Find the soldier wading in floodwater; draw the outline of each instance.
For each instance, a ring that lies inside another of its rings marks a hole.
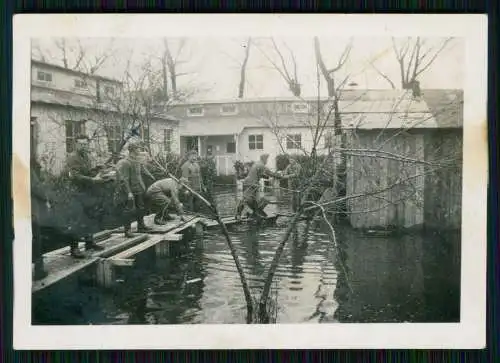
[[[266,219],[267,215],[263,210],[269,202],[266,198],[262,197],[259,198],[259,180],[265,176],[275,177],[281,179],[280,173],[275,173],[266,167],[269,155],[267,154],[260,155],[260,160],[251,167],[247,176],[243,181],[243,198],[239,202],[236,211],[235,219],[239,219],[243,210],[246,205],[252,210],[255,216]]]
[[[92,164],[88,144],[89,139],[85,136],[80,136],[76,138],[75,151],[69,155],[66,165],[66,174],[70,181],[69,185],[71,197],[71,203],[68,211],[69,219],[69,233],[72,239],[70,246],[71,256],[78,258],[82,258],[86,256],[78,249],[78,243],[82,238],[85,242],[85,246],[86,250],[102,250],[103,248],[95,243],[93,235],[98,232],[99,224],[95,222],[99,202],[96,191],[107,180],[93,174]]]

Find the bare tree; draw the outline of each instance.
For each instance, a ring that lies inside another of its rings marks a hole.
[[[90,47],[83,45],[80,39],[57,38],[53,40],[53,46],[57,51],[56,55],[52,54],[48,49],[42,50],[39,43],[33,44],[32,53],[34,56],[39,58],[43,61],[47,61],[49,60],[65,68],[81,72],[92,75],[102,68],[105,64],[115,52],[114,39],[111,39],[107,45],[105,46],[103,51],[97,52],[90,49]]]
[[[405,135],[412,129],[438,116],[436,113],[413,120],[408,117],[412,103],[405,96],[395,99],[391,109],[383,111],[387,117],[387,124],[378,131],[372,130],[368,135],[359,128],[363,118],[359,116],[348,130],[341,130],[345,138],[327,150],[321,150],[325,158],[321,161],[315,151],[320,149],[319,141],[325,133],[343,118],[343,110],[359,100],[356,96],[347,99],[343,91],[344,80],[337,86],[331,76],[337,67],[346,63],[345,57],[350,53],[349,47],[342,53],[337,66],[329,70],[322,60],[319,44],[315,38],[315,47],[318,66],[317,78],[318,82],[318,106],[310,111],[302,122],[312,135],[312,146],[299,150],[309,157],[310,169],[309,174],[301,179],[299,190],[302,195],[298,211],[290,216],[288,227],[280,240],[273,259],[269,267],[258,308],[260,323],[270,323],[267,308],[272,280],[287,242],[302,215],[319,215],[328,227],[333,245],[337,245],[334,223],[327,216],[327,208],[332,208],[337,214],[342,203],[349,206],[345,213],[350,216],[369,215],[378,212],[399,222],[401,205],[414,205],[416,209],[423,208],[422,178],[447,170],[453,172],[459,163],[461,156],[460,150],[456,148],[444,149],[434,153],[440,158],[433,160],[424,159],[423,148],[416,138]],[[339,155],[350,160],[349,167],[344,173],[349,176],[351,185],[356,180],[357,187],[352,186],[347,192],[341,193],[339,183],[332,183],[333,192],[324,192],[322,197],[318,200],[313,197],[313,191],[325,176],[334,180],[340,171]],[[326,113],[322,113],[324,103],[319,96],[320,70],[326,71],[326,83],[331,82],[335,85],[326,102],[329,107]],[[270,124],[278,140],[282,139],[283,129],[278,116]],[[442,107],[442,112],[447,113],[457,107],[456,101],[448,107]],[[351,289],[345,267],[342,266],[348,286]],[[344,103],[332,104],[330,98]],[[330,165],[337,165],[336,169],[328,171]],[[379,172],[379,168],[387,168],[387,173]],[[400,115],[406,121],[401,124]],[[330,119],[336,117],[332,125]],[[314,102],[309,101],[312,106]]]
[[[246,73],[247,65],[250,53],[250,50],[252,39],[249,37],[245,45],[244,44],[245,52],[245,53],[243,61],[241,65],[240,72],[240,79],[238,91],[238,98],[243,98],[244,96],[245,87],[246,81]]]
[[[335,84],[335,73],[342,69],[349,58],[352,48],[352,40],[347,44],[337,62],[336,66],[332,68],[328,68],[325,63],[321,52],[320,43],[318,37],[314,37],[314,45],[316,60],[322,75],[327,85],[328,97],[333,98],[337,98],[337,92]]]
[[[407,37],[399,47],[395,38],[392,38],[392,46],[395,57],[399,66],[400,76],[400,84],[402,89],[412,89],[415,93],[419,94],[419,84],[418,77],[432,65],[436,59],[445,49],[454,38],[448,37],[434,45],[428,45],[428,41],[419,37]],[[377,67],[374,60],[370,62],[374,70],[384,79],[389,83],[392,89],[396,89],[396,85],[394,81]]]
[[[178,72],[178,66],[186,61],[180,59],[186,44],[186,39],[183,38],[179,40],[177,51],[173,54],[171,50],[171,47],[167,38],[163,39],[163,44],[162,67],[163,73],[164,91],[168,98],[167,87],[167,78],[166,73],[167,68],[170,76],[171,87],[172,91],[173,97],[176,98],[178,94],[177,78],[189,74],[189,72]]]
[[[270,40],[272,47],[273,51],[277,56],[279,58],[279,62],[274,60],[270,55],[259,46],[257,46],[258,49],[271,64],[275,70],[279,73],[287,85],[292,94],[296,97],[300,97],[301,93],[301,85],[298,79],[298,68],[296,58],[293,52],[287,44],[284,41],[282,46],[286,49],[291,60],[292,65],[290,66],[285,59],[283,52],[277,44],[275,40],[272,37]]]

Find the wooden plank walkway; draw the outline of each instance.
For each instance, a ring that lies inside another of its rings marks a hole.
[[[69,276],[87,267],[96,263],[99,259],[108,257],[120,252],[123,250],[140,243],[148,239],[148,235],[144,234],[139,234],[128,239],[121,235],[116,235],[106,240],[97,243],[106,248],[102,251],[84,252],[88,255],[83,259],[75,259],[70,254],[69,249],[61,249],[59,254],[54,254],[53,251],[44,255],[44,269],[48,272],[48,276],[42,280],[34,281],[32,285],[32,293],[48,287]]]
[[[76,259],[71,256],[69,246],[43,254],[45,270],[49,273],[47,277],[41,280],[33,281],[32,288],[33,293],[44,289],[90,266],[97,264],[99,270],[104,261],[107,269],[109,265],[118,266],[134,266],[133,256],[162,242],[173,241],[178,241],[182,239],[182,232],[200,223],[206,228],[215,228],[219,225],[216,220],[195,216],[188,216],[187,221],[183,222],[176,216],[165,225],[154,225],[154,214],[145,218],[146,225],[152,229],[146,233],[135,233],[137,223],[132,223],[132,230],[136,236],[127,239],[123,234],[123,227],[112,230],[106,230],[94,235],[97,244],[106,248],[101,251],[87,251],[85,259]],[[237,220],[233,217],[226,217],[221,219],[227,225],[252,222],[254,220],[245,218]],[[268,212],[269,216],[265,223],[272,223],[279,216]],[[85,243],[81,242],[78,247],[83,250]]]

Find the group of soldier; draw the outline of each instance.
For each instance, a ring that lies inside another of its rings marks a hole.
[[[93,166],[89,148],[89,140],[85,137],[78,137],[75,141],[75,151],[68,156],[63,174],[70,197],[65,203],[63,216],[65,233],[70,241],[70,255],[78,260],[86,257],[79,247],[79,242],[85,242],[85,250],[99,251],[104,248],[95,242],[95,235],[102,227],[103,208],[114,217],[114,221],[123,226],[125,237],[130,238],[134,236],[131,226],[134,219],[137,223],[137,232],[147,232],[152,229],[145,224],[144,218],[148,209],[155,213],[154,223],[161,225],[167,223],[171,218],[169,213],[176,213],[185,221],[183,204],[179,201],[181,193],[189,210],[195,213],[199,211],[200,206],[192,192],[199,193],[205,191],[202,180],[196,152],[189,152],[187,161],[181,167],[182,175],[180,179],[169,177],[156,180],[146,166],[147,158],[140,142],[133,141],[128,144],[128,155],[120,159],[112,169],[115,173],[111,173],[104,168],[98,172]],[[43,267],[42,247],[41,220],[50,208],[51,200],[48,189],[41,186],[37,164],[32,156],[31,191],[32,191],[33,259],[35,266],[35,279],[41,279],[47,275]],[[112,203],[109,203],[109,195],[103,199],[102,189],[112,193]],[[153,182],[147,189],[144,176],[150,178]]]
[[[85,137],[79,137],[76,141],[75,151],[68,157],[64,173],[67,178],[67,183],[71,196],[71,201],[65,211],[65,224],[70,241],[70,253],[73,258],[80,259],[86,257],[79,247],[79,241],[85,242],[85,250],[99,251],[104,248],[95,242],[94,236],[102,227],[97,206],[103,199],[94,197],[96,190],[112,190],[113,202],[105,204],[104,209],[112,209],[111,213],[123,227],[125,237],[130,238],[134,236],[130,225],[135,220],[137,224],[137,232],[147,232],[152,229],[145,224],[144,218],[148,209],[155,214],[154,223],[160,225],[167,223],[171,213],[176,213],[184,220],[184,204],[191,213],[198,213],[201,207],[198,195],[206,193],[207,189],[204,185],[196,151],[188,152],[188,160],[181,165],[181,179],[171,176],[157,180],[146,167],[147,157],[140,142],[128,142],[128,155],[120,159],[112,169],[115,173],[108,173],[104,170],[96,172],[92,165],[89,147],[89,140]],[[273,172],[266,166],[269,155],[264,154],[250,169],[243,183],[243,198],[239,201],[236,212],[236,219],[240,218],[245,205],[251,209],[255,217],[261,218],[266,216],[264,209],[268,202],[265,198],[259,198],[259,182],[262,177],[269,176],[281,179],[288,179],[290,189],[296,189],[300,171],[300,165],[292,158],[288,167],[284,172]],[[43,265],[40,226],[39,221],[46,205],[50,208],[50,199],[47,195],[47,190],[40,187],[38,176],[35,170],[32,174],[32,188],[33,258],[35,265],[35,279],[40,279],[46,276]],[[292,204],[294,211],[298,206],[298,194],[293,192]],[[147,189],[143,176],[151,178],[153,182]]]

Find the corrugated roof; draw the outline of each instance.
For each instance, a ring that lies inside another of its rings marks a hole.
[[[404,129],[427,128],[437,128],[438,126],[433,115],[429,112],[416,113],[370,113],[345,114],[341,117],[342,121],[342,127],[345,129],[363,129],[367,130],[372,129]]]
[[[44,87],[33,86],[31,92],[31,102],[41,103],[62,106],[89,109],[112,112],[119,112],[112,106],[105,103],[97,103],[95,98],[71,92],[58,90],[49,89]],[[162,113],[155,113],[151,116],[161,121],[162,120],[174,121],[178,122],[179,120],[172,116]]]
[[[95,100],[91,97],[86,96],[70,92],[65,92],[63,91],[50,89],[33,86],[31,90],[31,101],[56,105],[78,107],[87,108],[95,106]]]
[[[282,102],[314,102],[319,99],[316,97],[268,97],[246,98],[213,99],[193,98],[185,102],[177,102],[176,105],[193,105],[226,104],[251,103]],[[343,90],[339,99],[348,101],[353,100],[389,100],[402,97],[404,95],[409,93],[409,91],[403,90],[373,89],[366,90],[352,89],[347,90]],[[326,97],[320,97],[320,101],[326,101],[331,98]]]
[[[424,90],[422,93],[422,98],[425,99],[428,106],[440,128],[459,128],[463,127],[463,90]]]

